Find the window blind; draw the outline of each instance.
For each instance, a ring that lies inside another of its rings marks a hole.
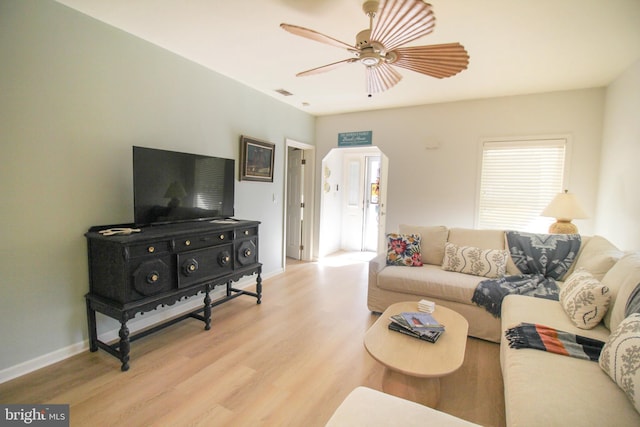
[[[195,163],[195,176],[194,189],[196,201],[196,207],[209,210],[218,210],[222,209],[222,205],[224,198],[224,174],[225,172],[224,165],[219,159],[205,158],[203,159],[197,159]]]
[[[546,140],[508,141],[484,141],[483,146],[478,211],[478,228],[493,229],[508,229],[533,232],[546,232],[554,219],[542,217],[539,215],[556,194],[562,191],[565,165],[566,139],[544,139]]]

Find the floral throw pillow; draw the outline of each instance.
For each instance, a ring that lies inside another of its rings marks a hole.
[[[612,332],[604,346],[599,358],[599,365],[625,393],[634,406],[637,411],[640,412],[640,314],[634,313],[623,320],[616,329]]]
[[[414,234],[403,234],[389,233],[387,236],[387,256],[386,265],[404,266],[422,266],[423,264],[421,256],[420,239],[421,241],[420,235]]]

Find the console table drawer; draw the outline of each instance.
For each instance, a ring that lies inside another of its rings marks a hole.
[[[258,251],[256,239],[248,239],[238,243],[236,249],[236,261],[238,267],[242,267],[257,263],[258,257]]]
[[[178,274],[178,287],[183,288],[207,280],[222,276],[226,273],[231,273],[233,265],[233,246],[231,243],[226,245],[221,245],[195,251],[178,254],[177,260]]]
[[[236,238],[239,239],[247,237],[251,237],[259,235],[258,234],[258,228],[256,227],[249,227],[247,228],[239,228],[236,232]]]
[[[142,296],[151,296],[174,289],[175,287],[173,278],[171,274],[172,271],[170,257],[166,256],[147,260],[141,263],[136,266],[132,266],[131,276],[131,281],[133,289]],[[131,297],[131,300],[138,298]]]
[[[126,248],[127,254],[127,258],[132,258],[149,255],[153,255],[169,253],[172,249],[171,240],[166,240],[162,241],[157,241],[145,243],[144,244],[132,245]]]
[[[177,251],[190,250],[231,242],[233,239],[233,233],[232,229],[227,231],[222,231],[214,233],[204,234],[200,234],[182,237],[175,240],[175,247]]]

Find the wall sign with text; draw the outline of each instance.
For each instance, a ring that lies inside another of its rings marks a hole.
[[[360,131],[358,132],[347,132],[338,134],[338,146],[341,147],[357,146],[368,145],[372,145],[372,131]]]

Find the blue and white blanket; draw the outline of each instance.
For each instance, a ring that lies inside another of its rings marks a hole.
[[[472,302],[485,308],[496,317],[500,317],[503,297],[512,294],[518,294],[550,299],[558,300],[559,289],[555,281],[561,280],[574,262],[581,244],[581,235],[545,234],[539,234],[511,231],[507,231],[506,235],[508,247],[512,259],[522,274],[481,281],[473,294]]]

